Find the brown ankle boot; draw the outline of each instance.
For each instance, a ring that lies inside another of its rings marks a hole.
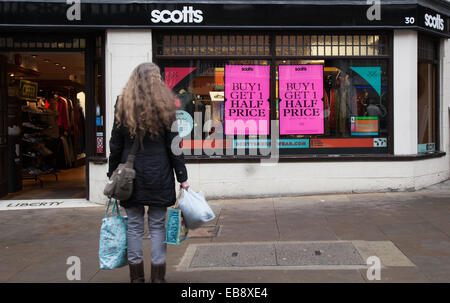
[[[130,275],[130,283],[145,283],[144,264],[142,260],[140,263],[134,264],[129,263]]]
[[[152,262],[151,267],[151,283],[166,283],[165,279],[166,267],[166,263],[160,264],[153,264]]]

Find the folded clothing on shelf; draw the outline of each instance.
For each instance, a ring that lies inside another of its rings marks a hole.
[[[23,121],[22,126],[33,129],[39,130],[43,130],[45,128],[34,124],[30,122],[24,122]]]
[[[42,141],[42,138],[40,138],[33,134],[24,134],[22,140],[28,142],[33,143],[37,143]]]
[[[28,106],[24,105],[25,106],[21,106],[23,107],[21,108],[23,112],[37,113],[41,113],[43,111],[38,110],[37,108],[32,106]]]

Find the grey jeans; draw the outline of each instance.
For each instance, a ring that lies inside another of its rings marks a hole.
[[[143,242],[144,226],[145,206],[141,205],[137,205],[125,208],[128,218],[127,241],[127,250],[128,262],[132,264],[136,264],[141,262],[143,258]],[[150,235],[152,262],[154,264],[165,264],[166,254],[165,231],[166,207],[148,207],[148,224]]]

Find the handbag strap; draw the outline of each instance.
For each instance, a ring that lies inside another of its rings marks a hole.
[[[139,148],[140,144],[141,136],[141,134],[138,130],[136,137],[135,135],[134,141],[126,162],[126,166],[132,168],[134,165],[135,156]]]

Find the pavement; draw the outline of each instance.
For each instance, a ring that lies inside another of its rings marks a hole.
[[[295,283],[323,282],[364,283],[391,282],[450,282],[450,180],[415,192],[400,192],[306,196],[251,199],[235,199],[208,201],[217,216],[214,220],[191,232],[191,237],[179,245],[167,245],[167,281],[175,283],[215,282],[228,283],[250,282]],[[0,282],[129,282],[128,267],[111,270],[100,270],[98,258],[99,231],[105,210],[104,206],[71,208],[6,210],[0,211]],[[70,256],[77,256],[81,262],[80,280],[68,281],[66,273],[72,271]],[[143,238],[146,278],[150,275],[150,241],[147,231]]]

